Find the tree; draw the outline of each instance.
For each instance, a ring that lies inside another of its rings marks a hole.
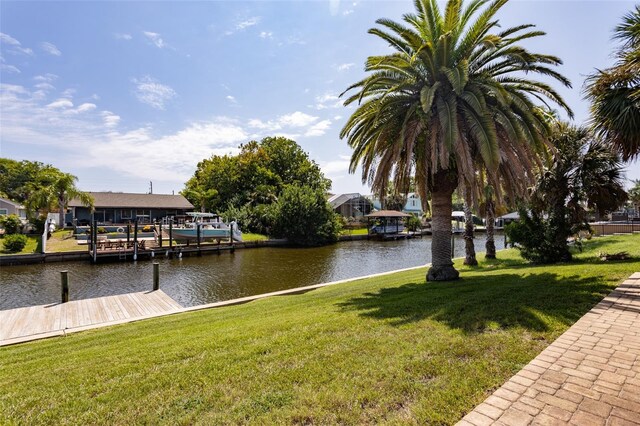
[[[415,0],[416,13],[404,14],[404,24],[382,18],[376,22],[383,28],[374,28],[368,31],[386,41],[397,52],[368,58],[365,68],[369,75],[346,89],[345,93],[356,90],[345,101],[345,105],[359,103],[340,134],[354,150],[350,165],[351,173],[361,164],[363,181],[371,185],[374,192],[383,195],[391,177],[397,187],[404,187],[414,175],[418,192],[424,200],[430,192],[432,203],[432,265],[427,274],[427,280],[455,280],[459,274],[453,267],[450,244],[452,195],[458,185],[471,187],[475,197],[482,190],[476,171],[483,167],[494,188],[503,188],[510,193],[523,193],[532,181],[539,154],[545,149],[545,136],[550,129],[544,113],[532,100],[550,101],[564,108],[571,117],[571,111],[555,90],[548,84],[530,79],[531,75],[543,75],[570,87],[569,81],[550,67],[562,64],[560,59],[549,55],[533,53],[518,45],[520,41],[541,36],[544,32],[533,30],[531,24],[500,30],[495,14],[508,0],[471,0],[464,8],[461,0],[449,0],[442,15],[436,0]],[[494,184],[502,179],[502,185]]]
[[[589,229],[587,218],[587,209],[593,209],[602,214],[616,209],[626,201],[627,195],[623,186],[623,169],[620,157],[610,151],[606,145],[586,128],[571,126],[565,123],[557,123],[551,138],[553,145],[557,148],[550,163],[546,166],[539,178],[529,204],[520,208],[521,222],[512,224],[506,230],[511,241],[518,244],[523,257],[537,263],[551,263],[571,260],[572,256],[567,245],[567,239],[581,230]]]
[[[258,142],[254,140],[240,146],[240,153],[235,156],[214,156],[199,162],[194,176],[188,180],[182,193],[192,203],[208,210],[223,211],[233,208],[239,209],[248,204],[254,207],[261,204],[273,204],[286,185],[294,185],[307,186],[325,191],[330,187],[331,182],[324,177],[318,165],[312,161],[296,142],[283,137],[267,137]]]
[[[629,200],[635,210],[640,210],[640,180],[634,180],[634,185],[628,192]]]
[[[586,82],[586,96],[592,102],[591,109],[593,125],[599,135],[621,154],[623,160],[630,160],[640,155],[640,5],[636,5],[634,10],[623,17],[622,23],[615,28],[615,34],[614,38],[620,40],[622,44],[616,53],[617,63],[612,67],[604,70],[598,71],[589,77]]]
[[[467,187],[464,188],[465,201],[463,207],[465,222],[464,238],[465,242],[465,259],[463,263],[470,266],[474,266],[478,265],[474,243],[474,229],[473,216],[471,208],[472,198],[471,193],[471,189]]]
[[[37,190],[30,196],[30,200],[32,208],[35,206],[49,210],[53,210],[57,209],[59,213],[59,225],[64,228],[65,222],[65,215],[66,209],[70,200],[76,198],[89,207],[93,209],[93,197],[89,194],[79,190],[76,186],[77,177],[71,174],[57,171],[52,173],[51,180],[51,184]]]
[[[490,259],[496,259],[495,232],[494,234],[495,224],[495,213],[494,190],[490,184],[484,187],[484,195],[485,201],[484,205],[485,209],[486,234],[485,253],[485,258]]]
[[[288,185],[284,189],[276,205],[277,209],[276,216],[276,233],[286,238],[295,245],[308,246],[316,246],[331,243],[337,241],[341,226],[339,216],[335,213],[326,199],[324,191],[307,186]]]

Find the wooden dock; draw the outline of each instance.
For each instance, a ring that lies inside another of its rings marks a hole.
[[[183,309],[180,305],[161,290],[154,291],[124,294],[45,305],[33,306],[0,311],[0,346],[2,346],[50,337],[63,335],[67,333],[135,321],[179,312]]]

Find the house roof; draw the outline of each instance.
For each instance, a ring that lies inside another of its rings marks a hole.
[[[93,197],[95,208],[120,208],[175,209],[193,209],[194,207],[183,195],[161,194],[143,194],[129,193],[107,192],[87,192]],[[72,199],[69,204],[70,207],[87,207],[77,199]]]
[[[361,197],[361,193],[349,193],[345,194],[338,194],[331,196],[328,200],[332,208],[336,208],[349,201],[350,200]]]
[[[0,201],[11,205],[18,209],[24,209],[24,206],[19,203],[13,201],[5,198],[0,197]]]
[[[366,217],[374,217],[372,218],[381,217],[410,217],[411,215],[399,211],[389,210],[382,210],[366,215]]]

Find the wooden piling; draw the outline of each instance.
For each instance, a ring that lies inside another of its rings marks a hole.
[[[155,291],[159,290],[159,263],[154,261],[153,266],[153,291]]]
[[[68,271],[65,270],[60,272],[61,276],[61,303],[65,303],[69,301],[69,290]]]

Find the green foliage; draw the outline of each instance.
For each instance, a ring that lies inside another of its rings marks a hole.
[[[3,238],[4,251],[11,253],[17,253],[23,250],[27,243],[27,236],[20,234],[11,234],[13,235],[8,235]]]
[[[282,137],[268,137],[259,142],[253,141],[240,146],[240,153],[236,156],[213,156],[198,163],[194,176],[187,181],[184,189],[181,193],[193,204],[209,211],[225,211],[232,208],[239,209],[246,205],[256,206],[262,204],[271,204],[275,202],[286,185],[301,185],[325,191],[330,187],[330,181],[324,177],[318,165],[310,159],[295,141]]]
[[[421,229],[422,223],[419,217],[415,216],[416,215],[411,215],[411,217],[408,217],[405,222],[405,225],[408,230],[412,232],[415,232]]]
[[[6,236],[7,235],[20,233],[22,227],[22,223],[19,217],[14,214],[9,215],[4,215],[0,216],[0,225],[4,228]]]
[[[628,197],[623,188],[622,167],[619,157],[608,149],[585,128],[574,127],[564,123],[559,123],[554,128],[550,141],[555,148],[552,160],[543,170],[527,207],[531,212],[530,216],[524,206],[520,209],[521,223],[512,225],[507,232],[509,237],[521,250],[523,257],[537,263],[549,263],[571,260],[571,254],[567,245],[568,238],[588,228],[586,206],[603,214],[623,204]]]
[[[106,228],[102,227],[98,227],[97,229],[97,233],[100,234],[106,234],[107,232]]]
[[[633,10],[623,17],[622,23],[615,28],[614,38],[619,40],[623,43],[615,53],[616,63],[613,67],[603,70],[599,70],[588,78],[586,84],[586,94],[592,104],[591,109],[595,129],[611,147],[619,153],[625,161],[640,156],[640,5],[636,5]]]
[[[276,205],[276,220],[275,225],[276,235],[287,238],[292,244],[304,246],[315,246],[336,242],[341,229],[341,223],[339,215],[335,214],[325,197],[324,191],[306,186],[289,185],[285,187]]]

